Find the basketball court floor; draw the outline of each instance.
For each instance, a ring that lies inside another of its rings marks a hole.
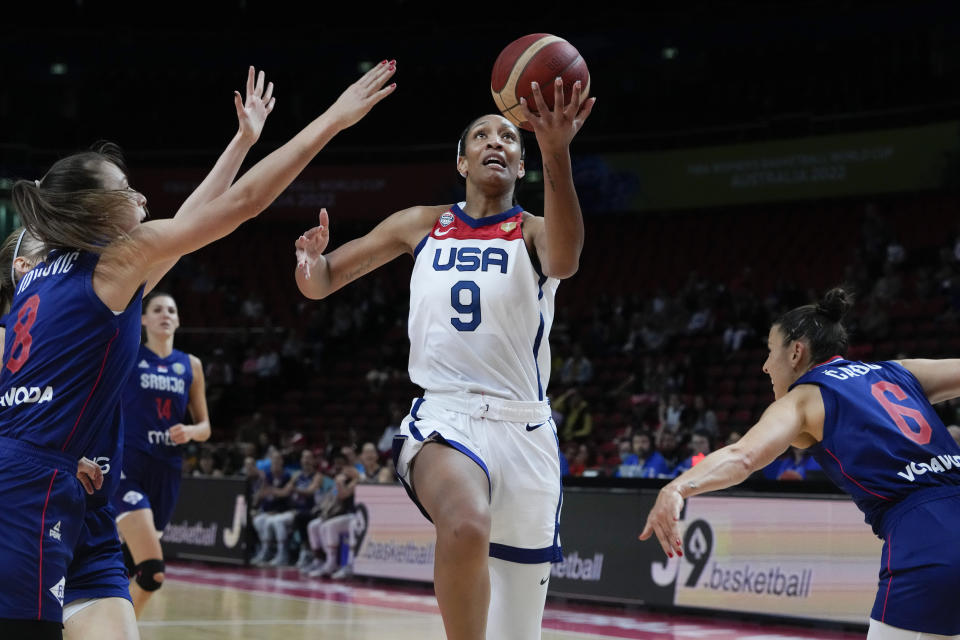
[[[344,582],[303,579],[292,569],[255,569],[214,567],[209,565],[168,563],[165,586],[151,600],[139,624],[143,640],[224,640],[229,639],[300,640],[424,640],[444,638],[436,601],[429,587],[401,587],[359,579]],[[862,640],[865,634],[810,627],[772,625],[703,616],[680,616],[629,609],[548,603],[543,626],[543,640],[575,640],[637,639],[648,640]]]

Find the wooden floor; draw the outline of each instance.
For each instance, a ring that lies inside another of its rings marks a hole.
[[[200,565],[170,564],[165,585],[153,598],[139,623],[143,640],[274,640],[420,640],[445,638],[435,600],[430,589],[402,588],[365,581],[341,582],[301,579],[295,571],[270,569],[227,569]],[[548,605],[544,618],[543,640],[578,640],[624,638],[650,640],[676,640],[702,638],[710,640],[862,640],[864,634],[838,632],[821,629],[773,626],[686,616],[681,617],[593,607]]]

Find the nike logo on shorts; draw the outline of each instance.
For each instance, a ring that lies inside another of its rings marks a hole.
[[[533,431],[538,428],[542,426],[546,422],[541,422],[541,423],[534,425],[532,425],[528,423],[526,426],[526,430],[529,432]]]
[[[548,576],[544,578],[540,581],[540,585],[545,585],[548,581],[550,576],[548,574]]]

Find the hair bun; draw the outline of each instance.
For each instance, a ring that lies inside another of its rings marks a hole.
[[[817,312],[824,315],[833,322],[840,322],[853,305],[853,296],[841,287],[836,287],[828,291],[816,307]]]

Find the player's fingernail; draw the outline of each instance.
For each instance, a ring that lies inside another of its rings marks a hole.
[[[388,61],[385,59],[382,61],[381,61],[380,65],[384,65],[387,64]]]
[[[531,83],[531,88],[533,89],[537,89],[539,85],[538,84],[538,83],[534,81],[532,82]]]
[[[673,554],[672,553],[668,553],[668,557],[671,558],[673,558]]]
[[[683,552],[679,550],[678,551],[677,553],[678,557],[682,557],[683,556]]]

